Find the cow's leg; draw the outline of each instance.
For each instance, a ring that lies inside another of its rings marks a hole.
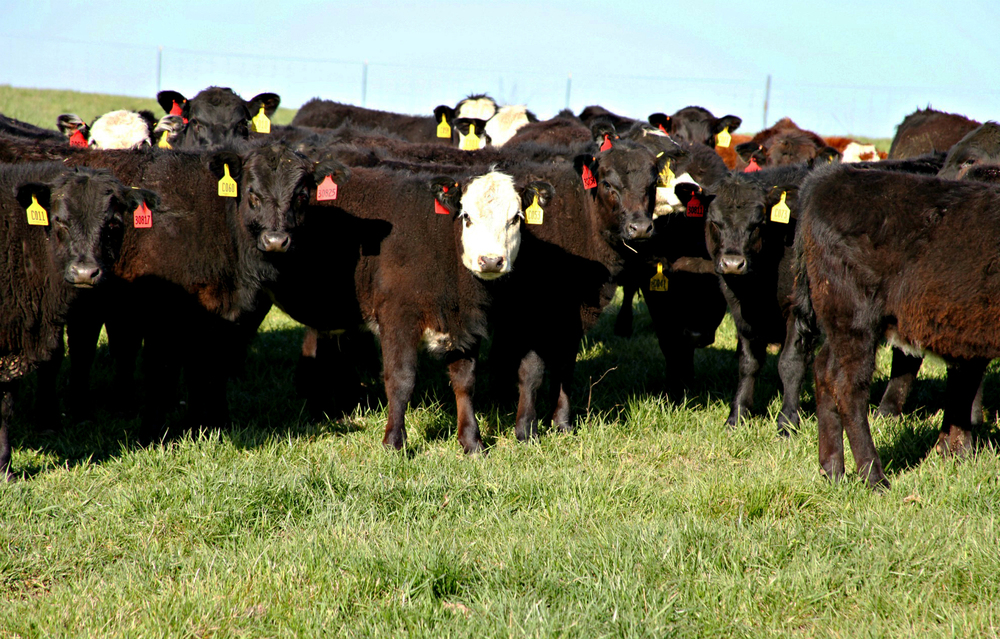
[[[11,481],[14,477],[10,469],[10,465],[12,454],[9,429],[13,411],[13,393],[16,385],[9,383],[0,383],[0,472],[4,481]]]
[[[64,356],[63,342],[60,333],[59,345],[52,353],[52,357],[48,360],[39,363],[37,370],[37,387],[35,401],[35,428],[37,432],[46,433],[57,432],[61,430],[61,424],[57,386],[58,375]]]
[[[790,315],[786,328],[786,338],[780,355],[778,367],[782,385],[782,407],[777,419],[778,431],[779,435],[787,435],[798,429],[800,418],[799,414],[802,383],[806,374],[815,344],[814,337],[799,330],[794,315]]]
[[[136,387],[136,366],[138,355],[143,343],[142,331],[137,324],[126,317],[108,318],[105,323],[110,353],[114,362],[114,394],[117,404],[113,410],[117,414],[130,416],[134,414],[138,407]],[[144,371],[149,369],[144,362]]]
[[[476,360],[469,352],[461,352],[449,357],[448,367],[451,384],[455,394],[458,422],[458,440],[466,453],[471,454],[480,452],[484,449],[473,405]]]
[[[845,469],[842,421],[837,408],[836,393],[833,383],[835,371],[831,369],[833,362],[828,344],[823,344],[817,354],[814,365],[815,379],[816,413],[818,432],[818,448],[820,465],[827,477],[834,481],[838,481],[845,475]]]
[[[569,433],[573,431],[571,399],[573,384],[573,376],[575,365],[575,353],[564,355],[556,365],[550,368],[551,372],[550,377],[555,398],[555,407],[552,417],[553,426],[563,432]]]
[[[982,404],[985,381],[985,371],[981,380],[976,394],[974,398],[971,410],[970,423],[973,428],[984,426],[983,403]]]
[[[766,342],[762,340],[750,340],[740,335],[738,341],[739,382],[732,403],[730,414],[727,420],[727,425],[735,427],[741,420],[749,417],[753,409],[755,383],[766,357]]]
[[[171,339],[150,336],[145,342],[143,357],[143,368],[145,381],[145,404],[142,411],[139,441],[142,444],[154,443],[167,435],[167,416],[175,407],[177,385],[181,363],[176,351],[178,347]]]
[[[900,415],[922,364],[924,358],[908,355],[894,346],[892,350],[892,362],[889,382],[886,388],[878,408],[878,415],[896,417]]]
[[[75,421],[90,419],[93,415],[94,405],[92,398],[90,377],[103,322],[101,317],[88,313],[71,314],[66,330],[66,334],[70,357],[69,410]]]
[[[383,440],[384,446],[402,450],[406,442],[405,413],[415,387],[415,383],[419,338],[415,339],[394,335],[390,326],[383,326],[381,331],[385,389],[387,397],[387,409],[388,417]],[[399,324],[399,326],[406,326],[411,324]]]
[[[946,402],[941,431],[935,448],[942,454],[967,455],[972,449],[972,431],[969,418],[975,399],[979,392],[989,359],[973,359],[961,362],[949,368],[946,387]]]
[[[543,360],[535,351],[530,351],[521,361],[518,373],[519,387],[519,399],[515,429],[515,434],[520,441],[529,441],[538,437],[537,398],[537,393],[543,379],[545,367]]]
[[[622,285],[623,296],[621,306],[614,325],[614,334],[621,337],[630,337],[633,332],[633,306],[634,298],[639,288],[630,278],[626,278]]]

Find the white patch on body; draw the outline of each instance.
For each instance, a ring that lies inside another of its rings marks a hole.
[[[866,161],[879,161],[880,159],[877,151],[874,145],[869,144],[867,145],[856,142],[852,142],[847,145],[842,153],[841,163],[850,163]]]
[[[491,140],[492,147],[500,147],[512,138],[520,128],[529,123],[526,105],[516,105],[514,106],[505,106],[499,109],[493,117],[487,121],[485,129]]]
[[[495,101],[492,98],[486,97],[475,99],[467,99],[460,102],[456,111],[455,118],[477,118],[485,121],[490,119],[496,114],[497,108]]]
[[[925,349],[919,344],[913,344],[903,340],[895,329],[890,328],[886,333],[886,340],[890,346],[897,348],[908,355],[915,357],[929,358],[929,359],[944,363],[945,361],[942,357],[932,352]]]
[[[89,143],[91,147],[103,149],[130,149],[151,144],[147,122],[137,113],[125,110],[120,110],[107,113],[96,120],[90,128],[90,138]]]
[[[427,350],[433,354],[440,355],[452,350],[454,350],[454,342],[450,334],[438,332],[430,328],[425,328],[422,338]]]
[[[666,187],[657,187],[656,192],[656,201],[653,216],[653,220],[662,215],[684,212],[685,207],[676,195],[674,187],[678,184],[685,183],[690,183],[698,186],[698,183],[686,172],[675,177],[671,183]]]
[[[462,215],[468,217],[462,221],[462,264],[478,277],[485,279],[495,279],[510,271],[520,246],[520,224],[517,218],[522,215],[520,197],[511,176],[497,171],[492,171],[470,181],[461,199]],[[499,272],[483,273],[479,257],[502,258]]]

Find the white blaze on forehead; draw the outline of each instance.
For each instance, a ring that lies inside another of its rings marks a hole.
[[[462,261],[464,266],[483,279],[494,279],[510,271],[520,246],[520,224],[515,220],[521,213],[521,202],[512,177],[501,172],[493,171],[471,180],[461,199],[462,214],[468,218],[462,222]],[[483,273],[480,257],[488,260],[501,257],[500,272]]]
[[[94,122],[90,129],[90,146],[103,149],[125,149],[136,148],[146,144],[150,144],[149,129],[147,122],[137,113],[130,111],[120,110],[107,113]]]
[[[496,113],[486,124],[485,129],[491,140],[491,146],[500,147],[513,137],[517,130],[529,123],[526,105],[517,105],[515,106],[505,106],[499,109]]]
[[[461,102],[455,114],[455,118],[472,118],[481,119],[485,121],[493,117],[497,110],[496,104],[491,98],[485,97],[484,98],[468,99]]]
[[[686,183],[691,183],[698,187],[698,184],[687,172],[675,177],[667,187],[657,187],[656,192],[656,202],[653,215],[654,220],[661,215],[677,212],[682,212],[686,209],[677,196],[674,188],[677,184]]]
[[[842,153],[842,163],[851,163],[865,161],[879,161],[880,159],[877,150],[874,145],[867,145],[856,142],[852,142],[847,145]]]

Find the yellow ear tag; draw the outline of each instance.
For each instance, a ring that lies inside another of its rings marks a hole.
[[[676,177],[670,166],[671,162],[668,159],[659,174],[659,182],[658,187],[668,188],[672,186]]]
[[[651,278],[649,287],[651,292],[666,292],[668,289],[668,278],[663,273],[663,264],[659,262],[657,264],[657,273]]]
[[[32,195],[32,204],[26,208],[28,223],[30,225],[48,226],[48,218],[47,211],[38,203],[35,195]]]
[[[783,191],[780,198],[779,202],[772,206],[770,220],[773,222],[788,224],[790,220],[790,209],[786,203],[786,192]]]
[[[461,146],[461,150],[475,150],[479,149],[479,144],[480,138],[476,134],[474,124],[470,124],[469,133],[464,139]]]
[[[169,134],[168,131],[164,131],[157,145],[159,148],[168,149],[173,149],[168,140]]]
[[[230,175],[228,164],[224,164],[224,176],[218,181],[218,195],[222,197],[237,197],[237,183]]]
[[[543,223],[543,214],[544,212],[538,201],[538,194],[535,192],[533,202],[525,210],[526,223],[529,224],[539,225]]]
[[[724,148],[728,148],[731,143],[731,136],[728,131],[728,126],[722,130],[717,136],[717,146]]]
[[[270,121],[265,112],[265,107],[262,105],[257,115],[253,117],[251,121],[253,128],[257,133],[268,134],[270,133]]]
[[[446,119],[445,114],[441,114],[441,122],[437,126],[437,138],[451,138],[451,128]]]

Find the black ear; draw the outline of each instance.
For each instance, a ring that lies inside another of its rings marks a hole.
[[[795,185],[782,185],[772,187],[768,192],[765,198],[765,203],[767,207],[768,211],[779,202],[783,192],[785,195],[785,203],[791,211],[790,216],[794,219],[798,217],[798,198],[799,188]]]
[[[230,177],[239,182],[242,172],[242,166],[243,162],[241,158],[238,154],[228,151],[218,151],[206,157],[207,166],[211,173],[220,179],[224,177],[225,173],[225,166],[228,165]]]
[[[712,134],[715,135],[726,129],[731,133],[732,133],[738,129],[742,122],[741,118],[733,115],[727,115],[715,120],[712,126]]]
[[[248,102],[248,108],[252,117],[258,114],[262,105],[266,114],[270,118],[279,106],[280,102],[280,98],[277,94],[271,93],[260,93]]]
[[[47,210],[50,210],[51,196],[51,185],[40,183],[27,183],[17,186],[14,190],[16,198],[21,207],[25,209],[32,204],[32,196],[35,197],[40,205]]]
[[[164,132],[171,134],[178,132],[183,128],[183,119],[181,116],[171,115],[166,115],[159,120],[153,130],[154,135]]]
[[[433,111],[436,124],[442,122],[442,115],[444,117],[445,122],[450,124],[454,119],[455,113],[455,108],[445,105],[439,105]]]
[[[161,200],[157,193],[144,189],[134,189],[127,187],[123,187],[118,198],[122,204],[126,212],[131,212],[138,208],[144,201],[149,209],[154,210],[160,206]]]
[[[842,158],[842,154],[833,147],[825,146],[818,150],[816,157],[810,162],[810,166],[818,165],[820,166],[825,164],[839,162]]]
[[[757,142],[746,142],[736,146],[735,151],[741,160],[745,163],[749,163],[752,156],[755,152],[762,150],[762,148]]]
[[[146,123],[148,129],[150,133],[150,137],[152,138],[157,124],[157,120],[152,112],[148,110],[139,110],[138,114]]]
[[[592,123],[591,127],[592,141],[600,145],[605,142],[605,136],[612,140],[619,138],[617,131],[614,125],[608,120],[603,118],[599,118]]]
[[[328,175],[338,187],[343,185],[350,179],[351,171],[347,166],[337,160],[331,158],[327,158],[315,164],[313,176],[316,184],[320,184]]]
[[[186,106],[187,100],[183,95],[176,91],[160,91],[157,95],[157,101],[166,114],[181,115],[184,114],[172,113],[175,103],[180,110],[186,111]]]
[[[460,184],[452,178],[447,176],[440,176],[432,179],[428,184],[429,188],[437,201],[452,214],[458,213],[461,208],[461,200],[462,190]]]
[[[649,125],[650,124],[668,135],[672,133],[672,121],[671,117],[663,113],[653,113],[648,118]]]
[[[574,168],[579,175],[583,176],[585,167],[595,178],[596,174],[597,162],[595,157],[590,154],[582,154],[575,157],[573,161]]]
[[[544,208],[555,197],[555,189],[550,183],[543,181],[532,181],[525,185],[521,191],[521,207],[522,211],[531,205],[534,201],[535,196],[537,195],[539,205]]]
[[[680,183],[675,186],[674,190],[675,194],[683,205],[687,207],[692,197],[696,195],[706,210],[710,202],[715,199],[715,195],[705,192],[699,185],[690,183]]]
[[[69,137],[79,129],[85,135],[87,134],[89,127],[80,117],[75,114],[67,113],[69,114],[62,114],[57,117],[57,126],[59,130],[64,136]]]

